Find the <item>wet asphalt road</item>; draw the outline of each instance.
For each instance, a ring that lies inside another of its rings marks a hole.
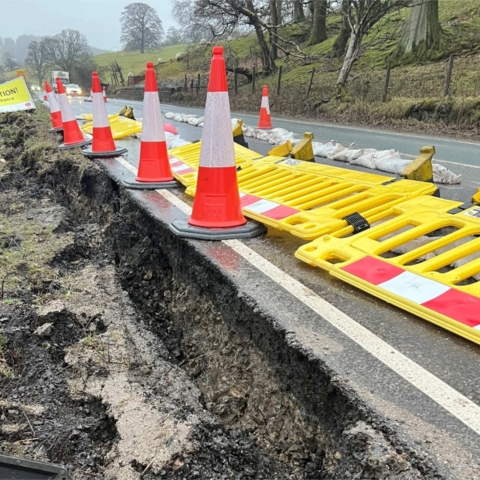
[[[310,267],[294,258],[292,253],[304,242],[285,233],[270,229],[268,236],[241,241],[247,246],[316,293],[409,358],[475,403],[480,406],[480,377],[477,370],[480,360],[480,347],[421,319],[389,305],[337,280],[324,271]],[[423,145],[434,144],[437,149],[437,157],[453,162],[458,162],[466,164],[451,163],[447,166],[456,173],[463,173],[463,185],[442,187],[442,197],[467,201],[480,183],[480,145],[461,142],[346,128],[325,126],[306,122],[275,120],[274,125],[300,133],[306,130],[314,132],[317,140],[324,141],[334,138],[346,145],[354,141],[361,147],[394,148],[405,154],[414,154]],[[400,377],[378,374],[372,392],[387,392],[408,397],[408,388]],[[457,442],[464,441],[478,449],[480,445],[480,438],[462,425],[450,419],[445,421],[444,427],[449,437]],[[182,123],[174,123],[180,134],[186,141],[200,138],[202,129]],[[130,138],[118,143],[128,147],[128,162],[137,166],[139,140]],[[82,103],[82,99],[73,99],[72,104],[76,116],[82,112],[91,112],[91,103]],[[424,404],[412,402],[409,407],[412,415],[421,417],[428,416]],[[163,105],[163,111],[188,112],[202,115],[202,110]],[[117,113],[126,102],[118,100],[109,100],[107,107],[108,113]],[[264,153],[271,147],[264,142],[248,140],[251,149]],[[368,377],[368,357],[357,370],[366,369],[365,373],[359,375],[357,382],[361,383],[363,376]],[[177,196],[190,205],[192,200],[179,189],[174,191]],[[128,101],[135,109],[136,116],[141,118],[141,102]],[[254,124],[255,117],[241,114],[246,123]],[[323,158],[320,162],[345,167],[337,162],[324,162]],[[472,460],[480,468],[480,457]],[[354,361],[351,369],[355,375],[357,368]],[[372,360],[371,371],[376,368]]]

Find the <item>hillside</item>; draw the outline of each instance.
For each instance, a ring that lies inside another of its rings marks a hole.
[[[414,121],[437,120],[454,125],[480,126],[480,106],[475,98],[480,94],[480,7],[478,0],[439,0],[440,19],[444,33],[443,48],[428,60],[407,58],[397,59],[392,68],[387,102],[382,102],[387,58],[394,52],[401,37],[403,24],[409,10],[395,13],[381,21],[364,41],[364,52],[353,68],[347,84],[348,97],[342,103],[335,100],[335,83],[343,59],[331,58],[331,50],[340,27],[341,15],[328,15],[328,39],[322,43],[302,50],[310,56],[307,61],[291,57],[278,59],[277,64],[282,66],[281,94],[276,96],[277,76],[257,78],[256,91],[252,96],[252,87],[243,76],[239,76],[239,94],[231,96],[232,109],[254,111],[258,109],[258,93],[263,82],[270,86],[272,110],[279,114],[299,115],[362,123],[401,122],[406,119]],[[160,81],[182,85],[186,74],[189,84],[200,74],[203,88],[207,80],[211,46],[174,46],[150,54],[126,53],[106,54],[95,57],[98,62],[117,60],[127,70],[137,74],[143,71],[145,61],[160,57],[167,61],[180,51],[188,52],[186,61],[166,63],[156,69]],[[250,69],[255,65],[255,53],[258,49],[255,36],[224,43],[227,57],[236,59],[240,66]],[[203,104],[204,94],[197,95],[193,92],[174,94],[171,100],[187,104]],[[449,98],[443,98],[448,57],[455,54]],[[300,39],[298,27],[287,27],[281,35]],[[307,100],[307,89],[313,67],[315,71],[310,95]],[[257,71],[262,67],[258,57],[256,61]]]

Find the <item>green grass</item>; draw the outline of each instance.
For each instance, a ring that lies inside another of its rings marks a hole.
[[[145,69],[145,64],[150,61],[157,65],[158,61],[158,58],[162,58],[164,62],[169,62],[172,58],[174,61],[176,53],[184,51],[185,47],[184,45],[177,45],[173,46],[168,46],[160,49],[147,52],[142,54],[138,51],[125,52],[127,51],[102,53],[93,57],[99,67],[108,67],[115,61],[119,64],[125,79],[130,72],[136,75],[144,73]]]

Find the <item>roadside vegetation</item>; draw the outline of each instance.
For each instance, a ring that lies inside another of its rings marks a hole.
[[[298,22],[278,28],[278,35],[286,41],[281,44],[289,54],[278,49],[274,72],[267,76],[263,75],[262,55],[257,36],[250,31],[239,33],[240,27],[227,39],[198,38],[187,45],[167,47],[173,56],[178,52],[184,52],[184,60],[165,63],[156,67],[158,81],[183,89],[187,77],[188,92],[180,91],[171,97],[171,102],[201,106],[204,101],[210,61],[212,44],[222,44],[225,49],[231,89],[233,94],[233,71],[237,69],[238,93],[230,95],[232,108],[236,110],[257,112],[262,84],[269,84],[271,108],[274,114],[306,116],[334,121],[379,125],[390,124],[411,128],[460,129],[467,133],[475,133],[480,125],[480,107],[476,99],[480,91],[480,5],[474,0],[462,1],[438,0],[438,17],[441,33],[439,41],[426,50],[425,43],[408,52],[403,48],[407,27],[412,8],[401,8],[387,13],[365,34],[357,59],[353,64],[343,88],[339,90],[338,79],[346,56],[335,53],[345,17],[339,9],[329,9],[325,18],[326,39],[311,45],[312,14],[305,8],[306,23]],[[454,55],[453,72],[448,96],[444,95],[449,55]],[[388,60],[392,66],[386,102],[382,101]],[[141,61],[129,65],[129,70],[136,74],[143,71],[146,58],[141,57]],[[150,61],[162,57],[164,61],[168,58],[164,50],[150,53]],[[278,67],[282,68],[280,95],[277,95]],[[252,93],[251,74],[256,66],[256,86]],[[126,52],[107,55],[120,62]],[[308,86],[312,76],[312,69],[315,69],[310,92],[307,99]],[[301,53],[290,43],[287,47],[285,42],[296,42]],[[201,81],[198,96],[196,89],[199,74]],[[128,52],[132,61],[139,53]],[[264,38],[270,38],[267,29]]]

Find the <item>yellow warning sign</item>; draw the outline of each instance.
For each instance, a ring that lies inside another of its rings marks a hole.
[[[14,111],[35,109],[35,105],[23,77],[18,77],[18,78],[0,85],[0,113]]]
[[[393,218],[356,235],[341,239],[326,235],[298,249],[294,256],[308,263],[326,269],[333,275],[365,291],[472,341],[480,344],[480,233],[480,207],[466,208],[459,202],[431,197],[420,197],[395,206]]]

